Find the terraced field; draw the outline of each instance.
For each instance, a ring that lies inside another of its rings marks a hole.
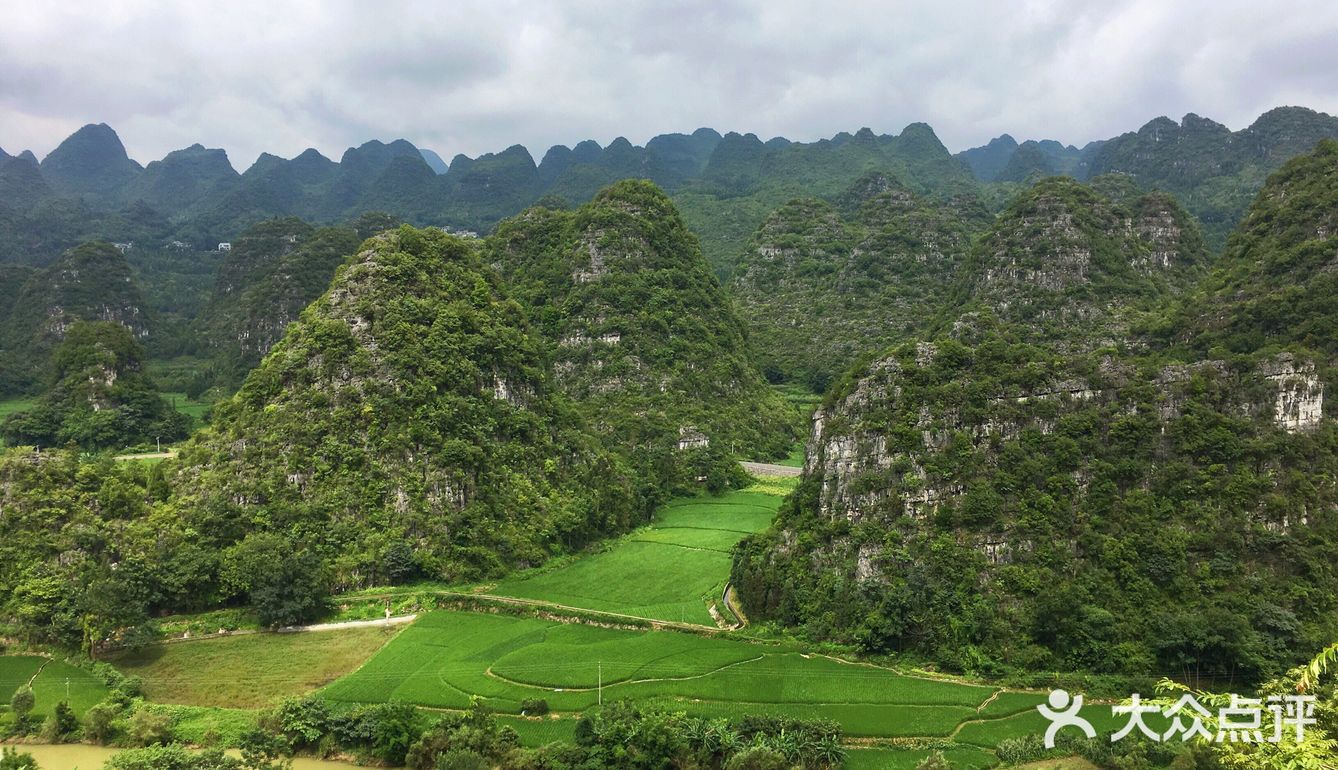
[[[499,583],[489,593],[650,619],[716,625],[708,607],[719,600],[731,567],[731,549],[743,537],[768,527],[788,485],[772,481],[766,485],[709,498],[687,498],[671,502],[659,510],[654,523],[612,543],[605,551],[558,565],[525,572]]]
[[[7,705],[15,691],[31,683],[35,702],[33,713],[39,717],[51,714],[56,704],[67,700],[75,713],[80,715],[107,695],[107,690],[100,680],[81,668],[59,661],[33,656],[0,656],[0,702]]]
[[[753,712],[838,720],[850,736],[885,738],[917,736],[956,738],[964,751],[995,746],[1001,739],[1032,732],[1045,724],[1033,709],[1040,695],[1004,693],[997,698],[994,687],[912,677],[888,669],[804,653],[790,645],[761,643],[667,631],[632,631],[504,615],[441,611],[423,616],[359,669],[321,691],[327,699],[348,702],[406,702],[434,708],[464,709],[476,695],[499,711],[516,714],[524,698],[543,698],[557,712],[579,712],[604,699],[636,699],[702,715],[736,717]],[[1092,713],[1109,715],[1109,708],[1094,708]]]

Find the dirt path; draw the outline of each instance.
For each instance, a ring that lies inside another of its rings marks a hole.
[[[782,465],[741,461],[740,465],[748,472],[755,475],[763,476],[796,477],[802,475],[803,468]]]
[[[419,616],[411,614],[382,619],[315,624],[302,626],[278,628],[277,633],[297,633],[331,631],[359,628],[393,626],[411,623]]]
[[[136,454],[127,454],[114,456],[113,460],[120,461],[139,460],[168,459],[176,457],[178,453],[175,449],[170,451]]]

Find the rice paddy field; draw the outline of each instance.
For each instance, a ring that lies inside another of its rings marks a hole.
[[[323,689],[323,696],[335,701],[357,703],[404,702],[432,708],[464,709],[476,695],[499,712],[518,714],[521,699],[544,698],[556,712],[580,712],[603,700],[630,699],[705,716],[738,717],[752,712],[837,720],[849,736],[874,738],[951,737],[967,752],[996,745],[999,740],[1034,732],[1045,724],[1034,708],[1040,694],[999,693],[995,688],[953,681],[913,677],[889,669],[802,652],[792,645],[707,636],[671,631],[634,631],[498,614],[440,611],[422,616],[359,669]],[[1109,708],[1093,707],[1093,714],[1109,713]]]
[[[674,501],[659,509],[655,522],[614,542],[600,553],[519,574],[489,589],[489,594],[544,601],[571,607],[623,614],[648,619],[716,625],[708,607],[718,604],[732,565],[731,548],[744,537],[768,527],[788,486],[774,482],[716,497],[694,497]]]
[[[284,697],[312,692],[342,704],[407,703],[430,709],[464,709],[479,697],[530,746],[571,741],[580,713],[602,702],[623,699],[703,716],[737,718],[753,713],[836,720],[853,741],[847,768],[915,768],[929,753],[924,742],[936,742],[954,767],[975,769],[998,765],[992,749],[1007,738],[1042,732],[1047,724],[1035,710],[1043,694],[1004,691],[977,683],[919,676],[820,654],[797,642],[750,638],[745,634],[637,629],[555,618],[538,608],[490,611],[440,610],[424,612],[411,625],[297,634],[249,634],[163,645],[115,659],[117,667],[142,679],[148,698],[173,712],[186,733],[234,733],[245,729],[258,711]],[[769,479],[727,496],[678,499],[659,511],[654,523],[612,543],[603,550],[524,573],[483,589],[489,594],[649,619],[717,625],[708,608],[718,604],[730,570],[731,550],[738,540],[768,526],[794,481]],[[39,709],[51,707],[67,667],[37,657],[0,657],[0,697],[36,676]],[[543,698],[554,712],[541,719],[521,715],[522,700]],[[102,696],[99,683],[76,685],[81,712]],[[1100,728],[1111,727],[1110,708],[1093,705],[1085,714]]]
[[[15,692],[22,687],[32,686],[35,701],[33,714],[41,718],[52,713],[57,702],[67,701],[75,713],[80,715],[108,695],[103,683],[87,671],[64,662],[37,656],[16,655],[12,656],[0,656],[0,703],[7,705]]]

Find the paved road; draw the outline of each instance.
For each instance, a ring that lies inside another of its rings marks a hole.
[[[742,467],[751,474],[762,476],[771,476],[792,477],[801,476],[803,468],[788,466],[764,463],[746,462],[741,461]]]

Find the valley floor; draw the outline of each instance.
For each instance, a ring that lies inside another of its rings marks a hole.
[[[944,678],[916,675],[821,654],[797,642],[726,629],[737,622],[723,600],[735,542],[768,527],[783,496],[796,482],[792,478],[774,479],[719,497],[693,497],[667,503],[651,524],[592,553],[524,572],[494,584],[473,586],[413,586],[347,595],[335,620],[354,622],[327,626],[325,633],[241,634],[163,644],[112,659],[122,671],[142,678],[146,697],[175,710],[179,736],[236,734],[255,721],[256,711],[284,697],[317,693],[332,701],[350,703],[406,702],[430,709],[462,709],[480,697],[531,745],[571,740],[579,713],[603,701],[626,698],[700,715],[730,717],[759,713],[838,720],[850,742],[850,768],[912,768],[933,750],[942,750],[955,767],[982,768],[998,764],[991,749],[1004,739],[1039,732],[1046,724],[1034,708],[1043,696]],[[36,657],[0,657],[0,695],[5,699],[27,680],[34,680],[40,712],[64,696],[55,690],[69,677],[79,713],[106,694],[100,683],[81,669]],[[545,699],[553,713],[541,719],[521,715],[522,700]],[[382,614],[387,606],[422,613],[387,624]],[[1109,708],[1092,707],[1088,716],[1100,728],[1110,727]],[[213,615],[195,622],[209,630]]]

